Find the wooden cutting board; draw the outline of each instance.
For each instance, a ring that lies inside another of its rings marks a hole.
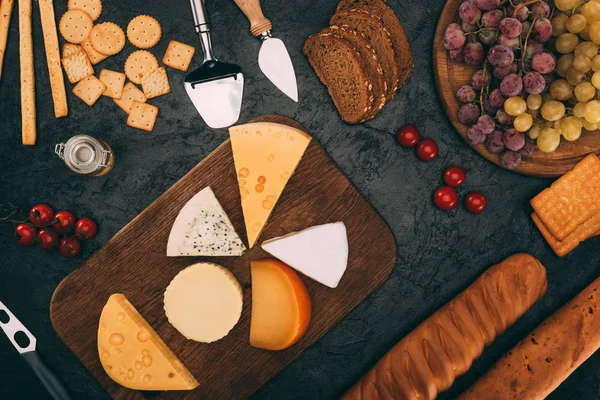
[[[459,104],[455,97],[456,90],[462,85],[469,84],[472,74],[480,68],[452,62],[443,44],[444,31],[450,23],[459,21],[458,9],[463,0],[448,0],[439,19],[434,39],[433,50],[433,64],[436,83],[443,105],[450,120],[461,136],[483,157],[502,167],[499,156],[488,151],[485,144],[471,145],[466,136],[468,127],[459,122],[457,116]],[[538,151],[528,159],[524,159],[514,171],[524,174],[541,177],[555,177],[561,175],[569,170],[586,155],[592,152],[600,155],[600,131],[591,132],[585,131],[577,142],[569,142],[562,139],[559,147],[554,153],[545,153]]]
[[[142,393],[121,387],[106,375],[99,360],[96,346],[98,322],[102,309],[110,294],[123,293],[187,367],[200,383],[198,388],[189,392],[162,392],[158,397],[162,399],[238,399],[247,398],[328,331],[386,280],[396,264],[396,242],[388,226],[341,172],[316,141],[312,141],[279,201],[261,237],[260,242],[314,225],[343,220],[347,228],[350,253],[347,271],[335,290],[303,277],[313,301],[312,319],[307,333],[297,344],[286,350],[273,352],[253,348],[249,344],[251,297],[249,261],[268,256],[258,245],[240,257],[166,257],[166,244],[171,227],[182,206],[194,195],[206,186],[211,187],[245,242],[246,237],[230,143],[228,139],[122,229],[80,267],[65,278],[56,289],[50,305],[51,320],[58,335],[113,398],[142,399]],[[173,277],[186,266],[202,260],[214,262],[230,269],[244,287],[244,306],[240,321],[224,339],[211,344],[199,343],[186,339],[169,324],[163,310],[163,292]],[[256,120],[283,123],[304,129],[298,124],[282,116],[264,116]]]

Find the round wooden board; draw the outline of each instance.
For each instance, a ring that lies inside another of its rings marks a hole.
[[[488,151],[484,144],[472,145],[466,137],[467,126],[460,123],[457,118],[459,104],[455,97],[456,89],[465,84],[469,84],[472,74],[480,68],[452,62],[446,50],[443,46],[443,40],[445,29],[450,23],[458,21],[458,9],[462,0],[448,0],[439,19],[433,43],[433,64],[436,83],[445,110],[451,122],[460,134],[479,154],[496,164],[502,166],[499,156]],[[514,171],[527,175],[542,177],[555,177],[561,175],[570,169],[587,154],[594,152],[600,155],[600,131],[589,132],[585,131],[577,142],[568,142],[563,139],[557,151],[550,153],[545,153],[538,151],[528,159],[524,159]]]

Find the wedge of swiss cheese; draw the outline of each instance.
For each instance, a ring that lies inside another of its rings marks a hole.
[[[311,140],[308,134],[298,129],[275,123],[260,122],[232,127],[229,129],[236,172],[239,184],[241,200],[248,240],[250,248],[255,244],[286,185],[295,170]]]
[[[118,384],[131,389],[150,391],[169,390],[191,390],[198,386],[198,382],[166,345],[163,341],[127,299],[123,294],[113,294],[104,307],[99,321],[98,338],[98,352],[101,363],[108,376]]]

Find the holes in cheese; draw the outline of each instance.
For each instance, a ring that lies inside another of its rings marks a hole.
[[[103,308],[99,323],[98,338],[97,342],[99,355],[102,366],[111,379],[125,387],[138,390],[192,390],[199,384],[196,380],[127,299],[121,294],[113,294]]]
[[[304,283],[295,271],[280,261],[270,259],[251,261],[252,289],[252,308],[250,334],[250,344],[255,347],[270,350],[281,350],[289,347],[296,343],[305,333],[309,325],[311,314],[311,299]]]
[[[288,181],[295,170],[310,142],[311,138],[308,134],[300,130],[285,125],[261,122],[237,126],[229,128],[235,166],[247,234],[250,248],[254,245],[261,233],[273,208],[274,208]]]
[[[188,267],[180,272],[171,282],[164,293],[164,309],[169,322],[186,338],[200,342],[209,343],[216,341],[226,336],[237,323],[241,315],[243,300],[243,293],[239,283],[230,271],[218,265],[210,263],[199,263]]]

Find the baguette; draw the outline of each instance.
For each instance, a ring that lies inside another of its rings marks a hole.
[[[459,397],[463,400],[474,399],[544,399],[562,383],[568,376],[600,347],[600,290],[600,277],[563,307],[554,313],[503,357],[480,379],[470,388]]]
[[[0,79],[2,73],[3,61],[5,53],[8,33],[13,6],[13,0],[0,0]]]
[[[546,272],[541,263],[530,255],[521,253],[512,256],[487,270],[470,286],[422,323],[397,344],[359,381],[342,398],[346,400],[359,399],[434,399],[438,393],[447,390],[458,376],[466,372],[474,360],[480,356],[484,348],[509,327],[543,296],[547,289]]]

